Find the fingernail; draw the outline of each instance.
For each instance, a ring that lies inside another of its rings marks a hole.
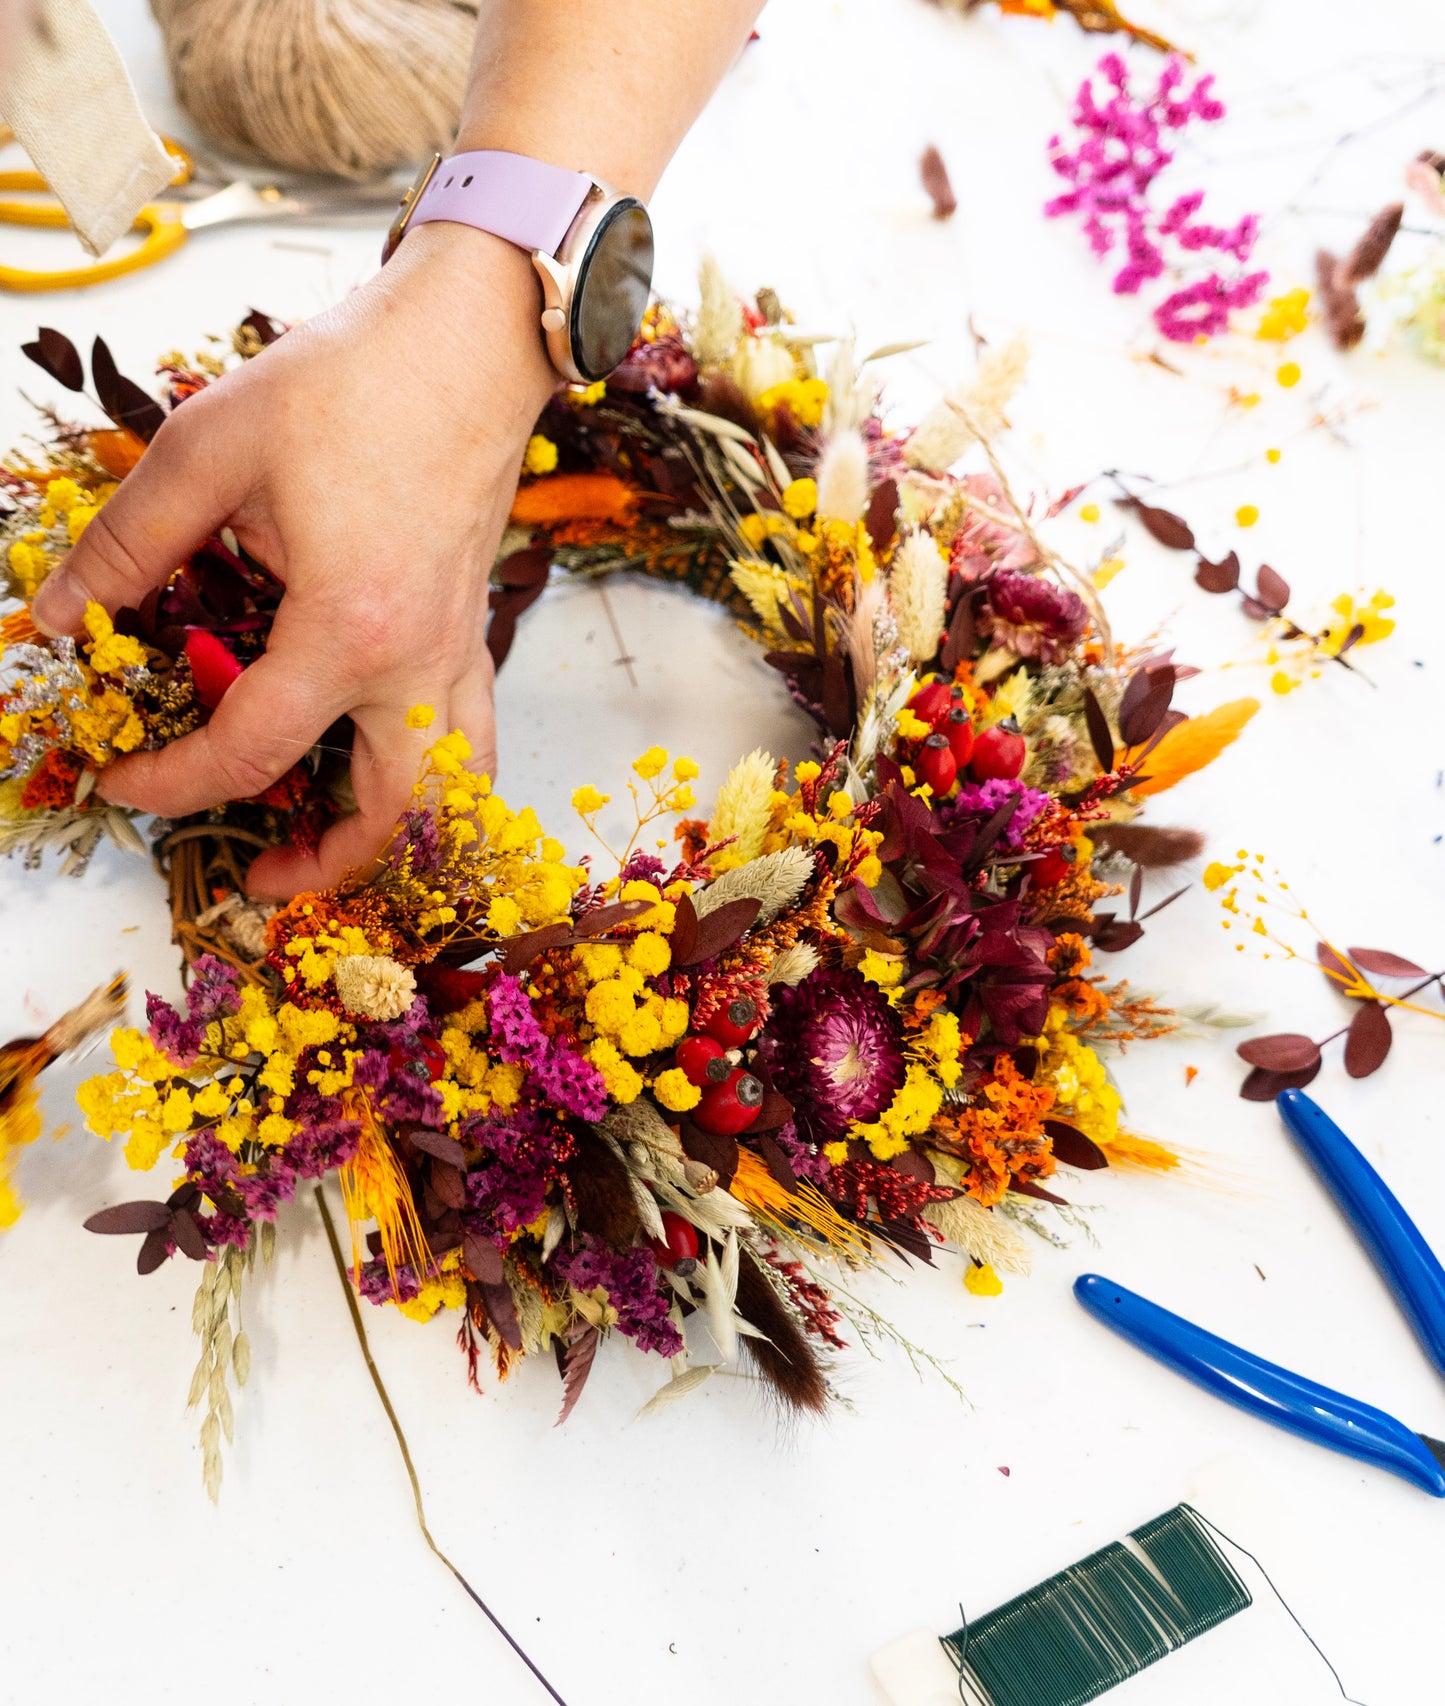
[[[51,637],[74,634],[82,627],[86,606],[86,597],[63,569],[56,569],[44,582],[34,596],[30,608],[31,619],[41,632]]]

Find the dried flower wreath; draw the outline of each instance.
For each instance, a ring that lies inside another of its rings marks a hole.
[[[1067,1168],[1177,1168],[1177,1155],[1126,1130],[1101,1051],[1171,1029],[1172,1015],[1089,967],[1143,933],[1143,878],[1197,854],[1199,835],[1135,822],[1140,803],[1208,762],[1241,731],[1252,700],[1190,720],[1170,704],[1184,667],[1115,648],[1091,581],[1049,546],[991,447],[1026,362],[1021,344],[984,352],[977,372],[908,432],[885,427],[868,361],[840,342],[826,374],[770,293],[743,303],[706,267],[700,309],[687,324],[655,305],[631,354],[607,384],[559,392],[537,424],[495,579],[489,644],[499,660],[553,565],[584,575],[632,569],[677,580],[732,606],[819,731],[814,757],[790,766],[756,750],[731,769],[707,821],[683,816],[665,860],[657,820],[692,810],[696,765],[654,746],[633,763],[634,837],[622,850],[572,862],[529,809],[512,810],[474,769],[460,733],[441,733],[378,868],[271,912],[244,896],[249,849],[314,836],[346,803],[346,763],[318,748],[260,797],[150,831],[189,971],[183,1003],[147,996],[147,1026],[114,1032],[115,1066],[79,1092],[92,1131],[121,1138],[135,1168],[180,1162],[184,1181],[164,1200],[123,1204],[91,1217],[92,1230],[139,1235],[143,1274],[178,1253],[202,1264],[194,1402],[207,1398],[205,1473],[213,1495],[248,1349],[231,1316],[245,1271],[304,1181],[335,1176],[350,1225],[355,1288],[420,1320],[450,1312],[474,1385],[485,1354],[503,1376],[525,1355],[555,1352],[570,1413],[603,1338],[615,1332],[672,1362],[665,1402],[707,1379],[683,1332],[698,1315],[723,1363],[740,1354],[791,1406],[821,1410],[842,1334],[891,1331],[838,1281],[839,1268],[956,1245],[977,1293],[1027,1265],[1026,1229]],[[43,640],[20,608],[4,619],[0,727],[0,836],[33,863],[52,848],[77,869],[103,835],[141,847],[131,815],[100,802],[93,783],[114,755],[171,740],[199,724],[264,645],[281,589],[222,534],[138,610],[88,613],[83,640]],[[99,343],[90,366],[106,428],[53,427],[42,458],[5,464],[0,540],[14,596],[27,599],[138,458],[166,411],[282,333],[253,313],[221,355],[163,364],[163,406],[122,378]],[[85,387],[78,352],[50,330],[27,350],[63,386]],[[572,804],[590,831],[608,796],[586,786]]]

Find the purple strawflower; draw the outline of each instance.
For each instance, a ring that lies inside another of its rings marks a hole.
[[[683,1340],[669,1314],[671,1295],[662,1289],[657,1263],[651,1251],[644,1246],[635,1246],[618,1254],[591,1236],[586,1236],[581,1247],[575,1250],[558,1249],[550,1264],[554,1271],[580,1292],[601,1288],[618,1315],[617,1330],[634,1340],[642,1350],[673,1357],[683,1349]]]
[[[1246,266],[1258,235],[1259,216],[1249,213],[1227,228],[1196,219],[1205,198],[1203,189],[1178,194],[1161,215],[1150,201],[1155,181],[1175,158],[1164,137],[1194,121],[1214,124],[1226,111],[1212,93],[1212,76],[1202,76],[1186,89],[1184,62],[1172,55],[1150,94],[1134,93],[1125,63],[1117,53],[1106,53],[1094,68],[1105,87],[1099,92],[1089,78],[1079,87],[1071,114],[1075,147],[1067,149],[1058,134],[1050,139],[1050,164],[1071,187],[1044,205],[1047,217],[1076,216],[1093,252],[1100,257],[1121,246],[1125,257],[1112,282],[1116,294],[1134,294],[1170,267],[1178,273],[1185,258],[1212,250]],[[1181,287],[1153,311],[1160,333],[1174,341],[1192,342],[1226,328],[1230,311],[1254,304],[1268,277],[1258,272],[1229,280],[1215,272]]]
[[[1054,665],[1070,654],[1088,627],[1088,610],[1079,595],[1042,576],[1007,569],[997,569],[985,579],[985,593],[976,617],[978,629],[996,644],[1009,647],[1019,656]]]
[[[883,993],[855,972],[842,969],[819,969],[794,987],[779,986],[772,996],[773,1007],[759,1044],[777,1088],[793,1105],[797,1132],[804,1140],[818,1145],[844,1137],[851,1121],[874,1119],[891,1101],[904,1079],[902,1026]]]
[[[1053,801],[1048,794],[1027,786],[1017,779],[994,778],[979,784],[963,783],[954,799],[939,808],[950,828],[965,818],[988,820],[1008,799],[1017,798],[1019,803],[999,838],[999,845],[1015,852],[1023,848],[1027,833],[1034,823],[1051,808]]]

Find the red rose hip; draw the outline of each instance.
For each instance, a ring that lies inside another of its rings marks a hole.
[[[928,785],[937,799],[946,795],[956,779],[958,768],[947,736],[936,732],[927,738],[915,759],[913,768],[919,781]]]
[[[723,1049],[740,1047],[752,1036],[758,1025],[758,1011],[756,1002],[747,997],[736,997],[713,1013],[699,1028],[703,1036],[715,1040]]]
[[[961,704],[956,704],[950,711],[946,722],[938,731],[946,736],[958,771],[962,772],[969,763],[975,746],[975,735],[970,714]]]
[[[1010,718],[985,730],[977,736],[969,766],[972,777],[979,782],[997,779],[1015,779],[1022,772],[1027,756],[1027,744],[1015,721]]]
[[[743,1068],[733,1069],[722,1083],[712,1084],[703,1089],[700,1101],[691,1112],[691,1117],[702,1130],[712,1135],[735,1136],[748,1129],[758,1118],[764,1095],[762,1082]]]
[[[1027,866],[1033,887],[1050,887],[1065,881],[1073,872],[1075,860],[1073,847],[1071,843],[1065,847],[1050,848],[1038,859]]]
[[[710,1036],[687,1036],[679,1043],[675,1055],[675,1064],[695,1087],[702,1088],[725,1079],[731,1069],[722,1044]]]
[[[664,1237],[647,1240],[648,1246],[659,1263],[665,1268],[676,1269],[685,1263],[690,1264],[696,1261],[700,1246],[697,1231],[692,1224],[676,1213],[665,1210],[661,1216]]]
[[[951,708],[953,691],[949,683],[942,681],[934,681],[919,687],[907,702],[907,708],[922,720],[936,726],[947,717]]]

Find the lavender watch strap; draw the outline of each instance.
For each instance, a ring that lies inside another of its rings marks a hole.
[[[531,251],[554,255],[595,183],[592,177],[504,151],[484,150],[460,153],[442,161],[411,213],[408,226],[434,221],[448,221],[472,225]]]

